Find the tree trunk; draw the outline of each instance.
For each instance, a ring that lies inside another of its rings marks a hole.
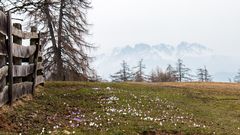
[[[45,0],[45,12],[47,17],[48,25],[50,33],[51,39],[53,45],[54,55],[54,62],[55,60],[57,65],[56,74],[56,78],[57,80],[61,80],[65,79],[63,77],[63,66],[61,56],[61,39],[59,36],[62,37],[60,36],[62,35],[58,35],[58,39],[59,40],[58,43],[58,48],[57,45],[56,38],[55,38],[53,25],[52,24],[52,20],[49,9],[47,2],[48,4],[48,0]],[[60,10],[61,12],[62,10],[62,6]],[[60,33],[62,32],[59,29]]]
[[[61,54],[62,48],[62,33],[63,17],[63,12],[64,4],[65,0],[61,0],[61,3],[59,15],[58,26],[59,24],[58,33],[58,40],[57,55],[57,74],[59,75],[59,79],[63,81],[65,80],[64,77],[65,79],[64,74],[64,70],[62,56],[62,52]]]

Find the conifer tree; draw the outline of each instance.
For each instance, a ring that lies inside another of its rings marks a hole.
[[[128,65],[124,60],[121,64],[121,69],[113,75],[111,75],[112,81],[115,82],[123,82],[130,81],[132,76],[131,73],[130,69]]]
[[[136,70],[133,74],[134,81],[138,82],[142,82],[146,80],[147,77],[146,76],[144,72],[145,67],[146,68],[144,64],[143,63],[143,59],[141,59],[138,63],[138,64],[135,68],[134,66],[134,70]]]

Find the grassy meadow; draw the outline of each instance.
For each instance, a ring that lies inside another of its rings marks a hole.
[[[47,82],[44,87],[39,87],[36,95],[33,100],[25,99],[17,102],[13,108],[6,107],[0,108],[0,134],[57,134],[96,135],[120,135],[124,134],[129,135],[155,135],[175,134],[179,135],[192,134],[213,135],[211,134],[235,135],[240,134],[240,84],[220,83],[128,83],[97,83],[75,82]]]

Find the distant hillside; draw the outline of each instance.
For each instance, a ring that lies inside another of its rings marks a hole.
[[[164,69],[168,64],[172,64],[174,67],[178,57],[184,60],[185,65],[192,69],[192,73],[196,72],[196,69],[201,67],[205,65],[207,66],[210,72],[214,77],[214,81],[227,81],[232,78],[235,73],[240,66],[240,64],[236,64],[237,58],[229,56],[225,56],[214,54],[213,50],[203,45],[196,43],[181,42],[181,43],[175,46],[167,44],[163,44],[151,45],[143,43],[137,44],[133,46],[128,45],[121,48],[116,48],[112,50],[109,54],[103,54],[96,56],[96,61],[94,62],[94,66],[102,77],[108,80],[111,73],[112,74],[118,70],[120,64],[124,59],[131,67],[135,66],[138,60],[143,59],[145,64],[147,68],[145,72],[148,74],[151,70],[157,66],[159,66]]]

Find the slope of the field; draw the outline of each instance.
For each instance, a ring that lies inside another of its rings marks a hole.
[[[141,134],[205,134],[240,134],[240,84],[216,83],[163,83],[159,84],[139,83],[94,83],[72,82],[47,82],[43,90],[42,87],[32,101],[18,101],[12,110],[7,107],[1,108],[0,119],[0,134],[13,133],[20,134],[88,134]]]

